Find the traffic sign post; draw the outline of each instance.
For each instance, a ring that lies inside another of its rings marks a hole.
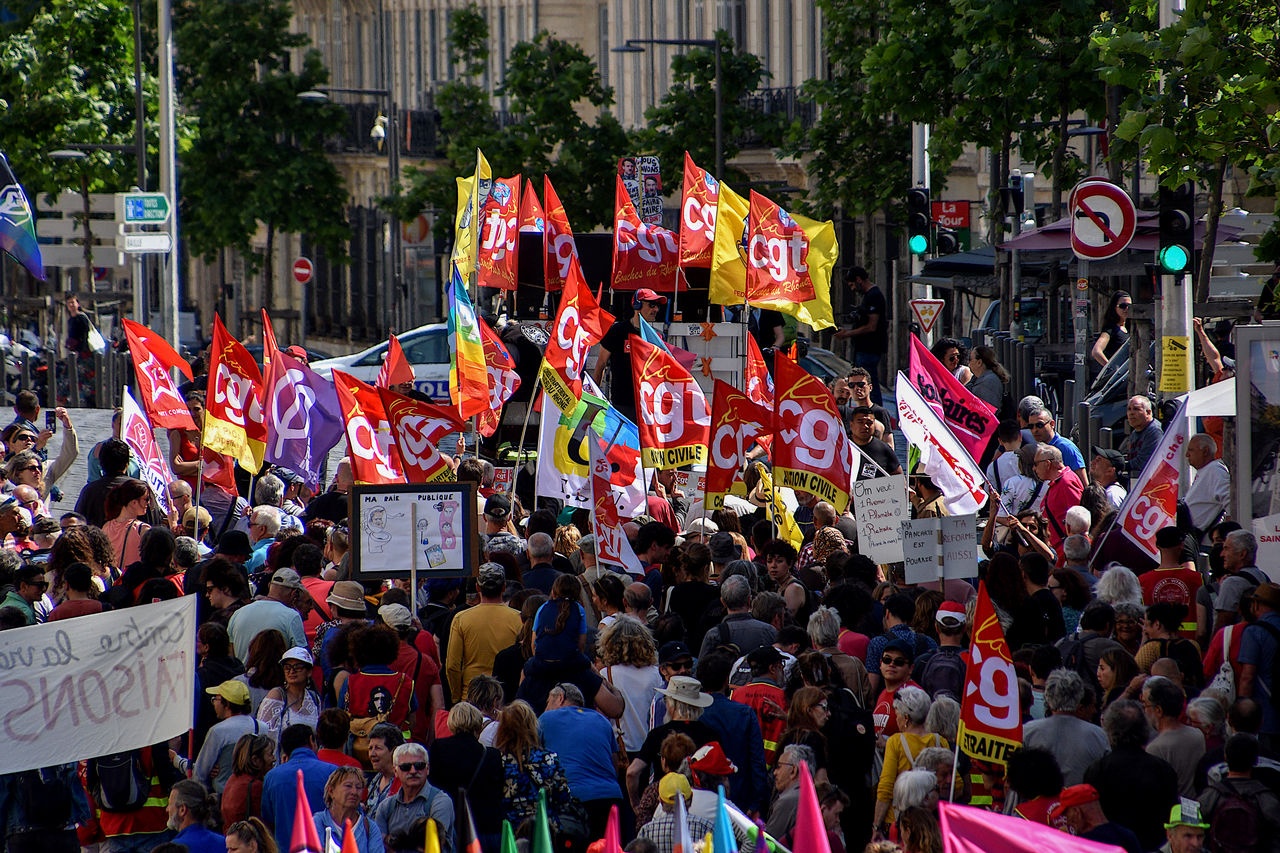
[[[314,275],[314,265],[309,258],[299,256],[294,261],[291,267],[292,275],[296,283],[300,285],[299,319],[298,336],[299,344],[305,346],[306,340],[307,312],[307,285],[312,279]]]

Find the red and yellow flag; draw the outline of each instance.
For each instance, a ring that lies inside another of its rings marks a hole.
[[[611,287],[615,290],[628,291],[647,288],[660,292],[671,292],[677,289],[678,248],[676,234],[660,226],[644,223],[636,212],[632,199],[622,179],[615,178],[615,215]]]
[[[744,249],[746,221],[749,214],[749,201],[720,182],[716,210],[715,231],[709,290],[709,302],[722,305],[742,305],[746,300],[746,270]]]
[[[464,431],[466,427],[455,410],[411,398],[384,388],[378,388],[378,394],[389,423],[404,475],[409,483],[424,483],[447,479],[452,475],[449,463],[438,450],[440,442],[446,435]]]
[[[348,443],[348,454],[356,483],[379,484],[405,483],[402,462],[392,434],[391,426],[378,389],[341,371],[334,370],[332,376],[342,411]]]
[[[1018,681],[1004,633],[984,582],[980,582],[972,630],[972,637],[958,733],[959,749],[973,758],[997,764],[1005,764],[1010,753],[1022,744],[1021,708]]]
[[[849,501],[852,475],[849,440],[832,393],[818,378],[807,373],[788,357],[778,352],[774,361],[775,389],[773,471],[779,486],[806,491],[834,505],[837,512],[843,512]]]
[[[544,176],[544,201],[545,205],[544,232],[544,270],[545,288],[547,292],[557,292],[565,288],[568,283],[571,265],[576,264],[579,260],[573,233],[563,206],[548,176]]]
[[[746,301],[753,306],[773,309],[792,316],[818,330],[834,326],[830,295],[831,272],[838,254],[833,222],[818,222],[791,213],[753,190],[750,194],[747,243]]]
[[[481,238],[479,250],[479,262],[478,285],[508,291],[515,290],[517,286],[519,246],[519,217],[521,176],[517,173],[514,177],[495,180],[481,214]]]
[[[267,431],[261,397],[262,380],[259,368],[246,348],[227,331],[219,316],[215,313],[202,439],[203,448],[234,457],[247,471],[256,472],[262,467],[267,437]]]
[[[514,360],[497,333],[481,318],[480,325],[488,381],[489,397],[489,409],[478,414],[477,429],[483,437],[491,437],[497,430],[500,424],[502,408],[506,401],[512,397],[521,384]]]
[[[375,387],[382,388],[390,388],[398,385],[414,383],[415,375],[412,365],[408,361],[397,338],[394,334],[389,336],[388,349],[375,382]]]
[[[278,344],[269,315],[265,307],[261,309],[263,328],[263,367],[269,365],[276,352],[278,352]]]
[[[185,401],[178,391],[168,370],[175,367],[191,378],[191,368],[159,334],[129,319],[123,319],[123,324],[138,384],[138,400],[154,428],[192,430],[197,428]]]
[[[583,277],[575,254],[570,258],[568,279],[544,354],[539,374],[545,390],[557,407],[566,414],[573,412],[582,398],[582,379],[585,372],[586,359],[590,348],[599,342],[614,321],[614,317],[600,306]]]
[[[705,463],[711,417],[703,391],[691,374],[667,351],[634,334],[629,337],[637,401],[636,406],[642,456],[646,468],[665,469]]]
[[[725,493],[729,492],[745,463],[748,453],[759,439],[772,432],[773,411],[750,399],[749,394],[716,378],[714,384],[705,493],[706,510],[711,511],[723,507]]]
[[[717,208],[720,184],[716,178],[697,166],[686,150],[684,164],[683,187],[679,239],[679,261],[681,267],[710,268],[714,252]]]

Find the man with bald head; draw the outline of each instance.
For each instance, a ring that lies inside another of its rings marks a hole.
[[[1130,474],[1135,478],[1139,475],[1159,445],[1163,437],[1163,427],[1154,417],[1150,398],[1144,395],[1136,395],[1127,402],[1126,419],[1131,429],[1129,436],[1122,443],[1120,449],[1128,461]]]
[[[1217,443],[1213,437],[1205,433],[1198,433],[1189,440],[1186,450],[1187,463],[1194,473],[1192,482],[1180,504],[1179,510],[1185,509],[1187,522],[1202,536],[1213,525],[1226,509],[1231,496],[1231,478],[1229,469],[1217,456]]]

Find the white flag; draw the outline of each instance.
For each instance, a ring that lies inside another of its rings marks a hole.
[[[141,470],[141,479],[150,486],[161,509],[167,514],[171,510],[167,486],[174,478],[168,462],[157,442],[150,422],[126,386],[123,391],[122,420],[121,436],[137,459]]]
[[[920,450],[920,463],[923,470],[943,493],[947,509],[954,515],[968,515],[976,513],[986,502],[983,474],[969,453],[913,386],[907,376],[900,371],[897,376],[896,391],[900,419],[899,426],[909,442]]]

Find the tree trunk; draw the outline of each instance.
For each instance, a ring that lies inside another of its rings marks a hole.
[[[1224,156],[1216,163],[1213,171],[1209,176],[1209,189],[1208,208],[1199,266],[1195,276],[1194,303],[1203,303],[1208,301],[1210,280],[1218,227],[1220,220],[1223,189],[1228,158]]]

